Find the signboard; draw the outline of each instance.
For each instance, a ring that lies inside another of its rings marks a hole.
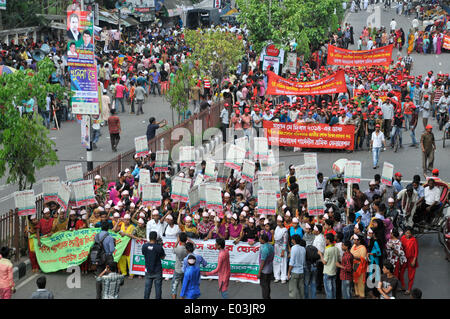
[[[66,37],[68,42],[67,47],[67,65],[70,67],[87,67],[91,68],[94,67],[94,16],[92,11],[75,11],[67,10],[67,28]]]
[[[34,193],[34,190],[25,190],[23,191],[19,191],[14,193],[14,196],[15,206],[18,210],[18,215],[21,216],[33,215],[36,214],[36,201]]]
[[[168,172],[169,170],[168,165],[169,155],[169,151],[165,150],[161,151],[156,151],[156,156],[155,165],[155,169],[154,167],[155,172]]]
[[[57,203],[61,206],[62,206],[66,211],[69,205],[70,197],[70,196],[72,192],[72,188],[67,185],[63,183],[60,183],[60,186],[58,190],[58,194]]]
[[[209,158],[206,162],[205,172],[203,176],[206,178],[204,179],[214,178],[215,174],[215,169],[216,163],[214,160],[210,159]]]
[[[345,70],[340,70],[335,73],[326,77],[314,81],[302,82],[293,81],[280,77],[276,73],[268,71],[268,78],[266,95],[317,95],[330,94],[343,93],[347,92],[347,88],[345,80]]]
[[[181,146],[179,149],[179,154],[180,166],[183,167],[188,167],[195,166],[195,150],[193,146]]]
[[[71,89],[75,94],[71,97],[72,111],[73,114],[81,114],[98,115],[99,113],[98,90],[97,73],[96,67],[70,67],[69,71],[71,82]]]
[[[226,166],[237,171],[241,171],[241,166],[245,158],[246,150],[236,145],[230,143],[229,148],[226,157],[225,166]]]
[[[271,215],[275,215],[276,211],[277,203],[276,193],[275,191],[265,190],[259,190],[257,194],[258,208],[258,213],[261,214]]]
[[[443,41],[443,45],[442,47],[447,50],[450,50],[450,35],[444,35]]]
[[[308,211],[309,215],[320,215],[324,214],[324,209],[323,190],[321,189],[322,190],[317,190],[313,192],[307,194],[307,201]]]
[[[188,200],[189,193],[191,181],[189,178],[175,177],[173,181],[172,182],[172,192],[171,197],[174,201],[187,202]]]
[[[253,137],[254,147],[254,160],[256,161],[261,160],[259,161],[268,160],[269,156],[269,154],[268,141],[266,137],[255,137],[254,139]]]
[[[0,0],[0,10],[6,10],[6,0]]]
[[[81,144],[84,148],[89,149],[90,147],[90,125],[91,123],[90,118],[88,115],[84,115],[82,116],[81,125]]]
[[[148,183],[150,184],[145,184],[141,185],[142,189],[142,202],[144,206],[161,206],[162,196],[161,188],[161,184],[157,183]]]
[[[255,176],[255,162],[245,159],[243,165],[242,171],[241,173],[242,179],[243,179],[251,183],[252,183]]]
[[[52,201],[57,202],[58,198],[58,192],[60,188],[61,183],[59,177],[55,176],[57,177],[50,177],[43,180],[42,186],[43,190],[44,202],[48,202]]]
[[[289,123],[283,123],[267,121],[263,121],[263,125],[264,129],[267,129],[268,145],[273,145],[293,147],[304,148],[315,148],[336,149],[353,150],[354,146],[354,125],[336,125],[330,126],[326,124]]]
[[[244,282],[259,284],[257,277],[259,270],[259,263],[260,243],[258,242],[251,246],[245,242],[240,242],[236,244],[231,240],[225,240],[225,248],[228,250],[230,258],[230,269],[231,273],[230,280]],[[207,263],[206,267],[200,267],[201,272],[208,272],[217,268],[219,251],[215,247],[215,240],[202,240],[192,239],[195,245],[195,254],[202,256]],[[175,266],[176,258],[173,248],[176,246],[177,238],[162,237],[165,254],[165,259],[162,259],[163,277],[170,278],[173,276]],[[133,239],[132,241],[130,255],[130,274],[145,276],[145,259],[142,253],[142,247],[145,241],[137,241]],[[217,279],[217,276],[202,276],[203,279]]]
[[[314,175],[299,175],[301,176],[297,176],[297,183],[299,187],[299,197],[302,199],[306,199],[308,193],[311,193],[317,190],[316,181],[316,176]]]
[[[344,183],[360,183],[361,175],[361,162],[359,161],[347,161],[345,166],[344,179]]]
[[[380,65],[389,66],[391,62],[392,51],[393,49],[393,44],[371,50],[349,50],[330,45],[328,46],[327,65],[357,66],[355,67],[365,66]]]
[[[231,173],[231,168],[224,165],[226,164],[222,163],[218,163],[218,171],[216,181],[219,183],[225,184]]]
[[[383,167],[381,178],[381,182],[386,185],[388,186],[392,186],[392,182],[394,167],[394,165],[390,163],[386,162],[384,162]]]
[[[72,184],[72,188],[74,192],[75,198],[75,207],[79,207],[86,206],[88,205],[97,203],[95,197],[93,185],[93,181],[91,180],[83,180],[81,181],[75,182]]]
[[[189,192],[189,206],[191,211],[197,211],[200,207],[199,187],[199,186],[193,186]]]
[[[278,75],[281,62],[281,59],[278,57],[264,55],[263,60],[263,70],[271,70],[268,68],[272,67],[273,67],[272,73],[273,72]]]
[[[206,185],[206,209],[211,209],[217,212],[217,213],[221,213],[223,212],[222,199],[221,187],[220,186],[212,185]]]
[[[287,58],[285,66],[284,66],[286,70],[295,75],[297,71],[297,56],[295,52],[291,52],[287,53]]]
[[[80,181],[84,179],[83,176],[82,164],[80,163],[76,163],[78,164],[74,164],[66,166],[65,165],[65,170],[68,183],[69,182],[75,182]]]
[[[147,155],[149,150],[148,148],[148,144],[147,137],[144,135],[145,136],[135,137],[135,151],[137,156],[139,157]]]
[[[279,180],[280,184],[284,184],[287,182],[286,175],[285,162],[280,162],[273,165],[271,167],[272,171],[272,175],[280,177],[279,178]]]

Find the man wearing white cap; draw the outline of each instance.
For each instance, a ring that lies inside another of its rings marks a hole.
[[[158,241],[160,241],[162,237],[163,231],[163,224],[160,222],[159,217],[159,213],[157,210],[153,210],[152,213],[152,218],[149,222],[148,221],[146,226],[147,228],[147,235],[146,237],[148,242],[149,240],[149,235],[151,231],[155,231],[157,234]]]
[[[287,279],[287,266],[288,244],[288,233],[286,229],[283,224],[283,217],[278,214],[277,221],[277,226],[274,232],[274,260],[273,265],[275,282],[282,281],[282,283],[285,283]]]
[[[294,217],[292,220],[292,227],[289,228],[289,235],[291,239],[295,234],[299,235],[301,239],[303,236],[303,229],[299,226],[299,222],[298,218]]]
[[[356,219],[358,219],[359,215],[361,217],[361,221],[365,228],[366,227],[369,225],[371,218],[371,214],[369,208],[370,204],[368,200],[367,199],[364,203],[363,207],[356,213],[355,214]]]
[[[251,195],[250,191],[248,190],[246,186],[246,182],[244,179],[240,179],[238,187],[239,188],[235,190],[235,194],[242,194],[244,198],[244,200],[247,200]]]
[[[381,194],[380,190],[376,188],[376,184],[375,180],[371,180],[369,183],[369,189],[364,192],[364,193],[367,197],[368,200],[371,201],[373,200],[373,195],[375,195],[376,194],[381,196]]]

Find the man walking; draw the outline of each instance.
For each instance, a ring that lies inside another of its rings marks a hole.
[[[347,240],[342,243],[343,256],[340,258],[340,262],[336,262],[336,266],[340,268],[340,275],[342,295],[343,299],[351,299],[351,290],[353,279],[353,255],[349,252],[352,246],[350,241]]]
[[[260,264],[258,276],[257,278],[260,279],[260,283],[262,291],[262,299],[270,299],[270,282],[272,278],[273,274],[273,269],[274,249],[272,245],[268,243],[269,239],[267,234],[263,233],[259,239],[261,245],[260,250],[259,264]]]
[[[100,260],[102,259],[99,255],[99,262],[96,266],[96,272],[97,276],[103,273],[106,267],[109,263],[113,261],[113,254],[115,250],[115,242],[112,236],[110,236],[108,231],[110,228],[109,222],[103,221],[105,222],[101,222],[101,231],[95,237],[95,242],[100,244],[103,248],[105,258],[103,262]],[[102,293],[102,281],[96,281],[96,299],[102,299],[103,294]]]
[[[370,145],[373,155],[373,169],[376,169],[378,166],[379,158],[379,154],[382,147],[384,146],[384,150],[386,147],[386,143],[385,138],[383,132],[380,131],[380,125],[376,124],[375,128],[375,132],[372,133],[372,135]]]
[[[173,251],[176,257],[175,267],[173,276],[172,281],[172,299],[177,299],[177,294],[178,288],[183,279],[184,273],[183,275],[182,266],[184,258],[186,257],[188,253],[185,246],[186,246],[187,237],[186,233],[182,232],[178,236],[177,242]]]
[[[433,169],[434,157],[434,153],[436,149],[434,134],[432,132],[432,125],[428,125],[424,128],[426,129],[424,133],[422,134],[420,142],[422,153],[422,161],[423,173],[426,174],[428,169],[431,172]]]
[[[111,111],[111,115],[108,119],[108,125],[110,136],[112,151],[115,152],[117,151],[117,148],[120,138],[121,131],[120,118],[115,114],[117,110],[113,109]]]
[[[332,233],[328,233],[325,237],[326,243],[325,253],[323,255],[319,250],[319,255],[321,256],[321,260],[324,265],[323,276],[323,280],[327,299],[336,299],[336,270],[337,268],[336,263],[339,259],[340,255],[339,249],[334,245],[334,236]]]
[[[216,269],[210,272],[205,273],[204,276],[209,276],[218,274],[218,278],[219,290],[223,299],[228,299],[228,289],[231,272],[230,267],[230,258],[228,250],[225,249],[225,240],[222,238],[216,238],[215,248],[220,250],[218,258],[218,263]]]
[[[137,106],[136,116],[138,116],[140,114],[144,114],[143,109],[144,100],[148,95],[146,91],[143,87],[143,83],[139,83],[138,81],[138,85],[136,89],[135,90],[135,99]]]
[[[298,234],[295,234],[291,240],[293,245],[291,249],[288,272],[289,288],[289,297],[295,299],[304,299],[304,292],[305,288],[304,279],[304,268],[306,265],[306,249],[300,245],[302,240]]]
[[[161,299],[162,291],[162,267],[161,260],[165,258],[165,253],[163,247],[157,243],[157,234],[155,231],[151,231],[149,235],[149,242],[145,243],[142,247],[142,252],[145,259],[145,267],[146,271],[145,276],[146,278],[144,295],[144,299],[150,299],[151,290],[153,285],[153,281],[155,281],[155,299]]]

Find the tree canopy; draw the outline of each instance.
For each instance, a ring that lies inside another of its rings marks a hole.
[[[49,131],[43,124],[42,117],[36,112],[30,117],[21,115],[17,107],[22,106],[24,102],[33,98],[40,109],[45,109],[47,95],[53,92],[58,99],[68,98],[70,91],[58,84],[49,84],[49,78],[55,69],[53,63],[48,57],[37,64],[37,72],[30,70],[19,70],[14,73],[0,76],[0,178],[8,174],[7,184],[19,183],[19,190],[25,189],[35,183],[35,171],[48,165],[55,165],[58,161],[54,147],[55,143],[48,138]]]
[[[254,47],[255,51],[260,52],[264,46],[271,42],[279,48],[288,48],[290,42],[294,40],[298,43],[297,52],[309,56],[311,48],[316,47],[327,38],[330,31],[333,32],[338,28],[338,24],[342,19],[344,11],[340,0],[285,0],[281,1],[271,0],[236,0],[240,11],[238,19],[241,23],[244,23],[249,31],[249,39]]]

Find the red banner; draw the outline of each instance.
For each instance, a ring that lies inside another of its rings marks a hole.
[[[382,65],[389,66],[391,62],[392,51],[393,49],[393,44],[383,47],[370,50],[357,51],[340,48],[330,45],[328,47],[327,64],[330,65],[357,66],[363,66]]]
[[[331,94],[348,92],[346,87],[344,70],[341,70],[327,77],[317,80],[309,82],[297,82],[288,80],[279,76],[272,72],[268,71],[268,86],[266,94],[271,95],[312,95]]]
[[[444,35],[443,42],[443,48],[447,50],[450,50],[450,35]]]
[[[266,135],[268,139],[269,145],[275,145],[291,147],[308,148],[342,149],[349,150],[353,150],[354,146],[354,125],[336,125],[330,126],[326,124],[300,123],[281,123],[269,121],[263,121],[263,126],[267,131]]]
[[[401,101],[401,91],[396,90],[392,90],[392,91],[377,91],[380,93],[379,98],[384,102],[387,98],[387,94],[390,92],[391,92],[397,97],[398,101]],[[354,92],[354,97],[357,97],[357,93],[360,92],[365,91],[361,89],[355,89]]]

